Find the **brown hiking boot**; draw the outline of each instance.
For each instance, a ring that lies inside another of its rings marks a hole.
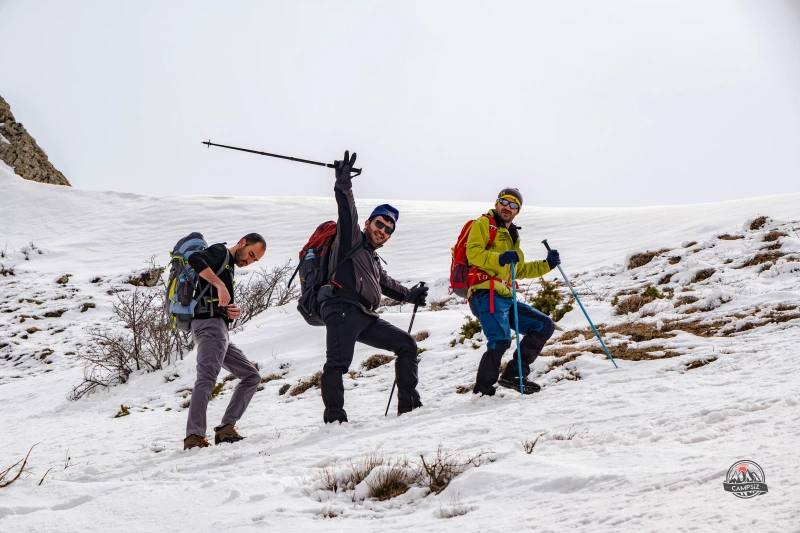
[[[225,424],[227,425],[219,426],[214,428],[215,434],[215,445],[222,443],[232,443],[243,440],[245,438],[239,434],[236,427],[232,424]]]
[[[196,435],[192,435],[184,439],[184,450],[191,449],[197,447],[204,448],[210,446],[209,441],[203,436]]]

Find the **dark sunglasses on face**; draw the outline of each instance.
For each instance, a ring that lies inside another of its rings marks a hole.
[[[501,198],[497,200],[501,205],[505,206],[509,206],[513,209],[519,209],[519,204],[515,202],[511,201],[508,200],[504,198]]]
[[[391,235],[394,231],[394,230],[395,229],[379,220],[375,220],[375,224],[378,228],[383,230],[387,235]]]

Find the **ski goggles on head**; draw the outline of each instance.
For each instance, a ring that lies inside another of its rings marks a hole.
[[[518,210],[520,207],[519,203],[509,200],[505,198],[498,198],[498,202],[502,205],[511,207],[513,209]]]
[[[391,235],[394,231],[394,228],[385,223],[380,220],[375,219],[375,223],[376,227],[383,230],[387,235]]]

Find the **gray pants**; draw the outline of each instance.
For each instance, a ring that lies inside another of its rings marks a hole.
[[[241,380],[234,391],[220,425],[235,424],[244,413],[261,380],[260,374],[254,366],[234,344],[230,343],[226,318],[221,317],[206,319],[196,319],[192,321],[191,328],[197,347],[197,375],[189,406],[186,436],[196,435],[205,436],[207,427],[206,412],[211,393],[221,369],[225,369]]]

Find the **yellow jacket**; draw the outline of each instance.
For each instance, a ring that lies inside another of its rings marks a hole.
[[[517,227],[512,224],[507,230],[502,224],[498,224],[496,237],[492,246],[487,251],[486,246],[489,240],[489,233],[490,223],[487,217],[481,216],[471,226],[466,246],[467,259],[470,265],[476,266],[490,276],[504,280],[506,284],[495,281],[494,286],[495,292],[502,297],[512,297],[510,265],[500,266],[498,257],[507,250],[516,250],[519,255],[520,261],[515,264],[515,279],[533,278],[543,276],[551,270],[546,260],[540,260],[529,262],[524,262],[524,255],[521,249]],[[491,288],[491,281],[487,280],[470,287],[469,296],[474,290]],[[498,221],[493,209],[487,214]],[[512,234],[516,239],[515,243],[512,238]]]

